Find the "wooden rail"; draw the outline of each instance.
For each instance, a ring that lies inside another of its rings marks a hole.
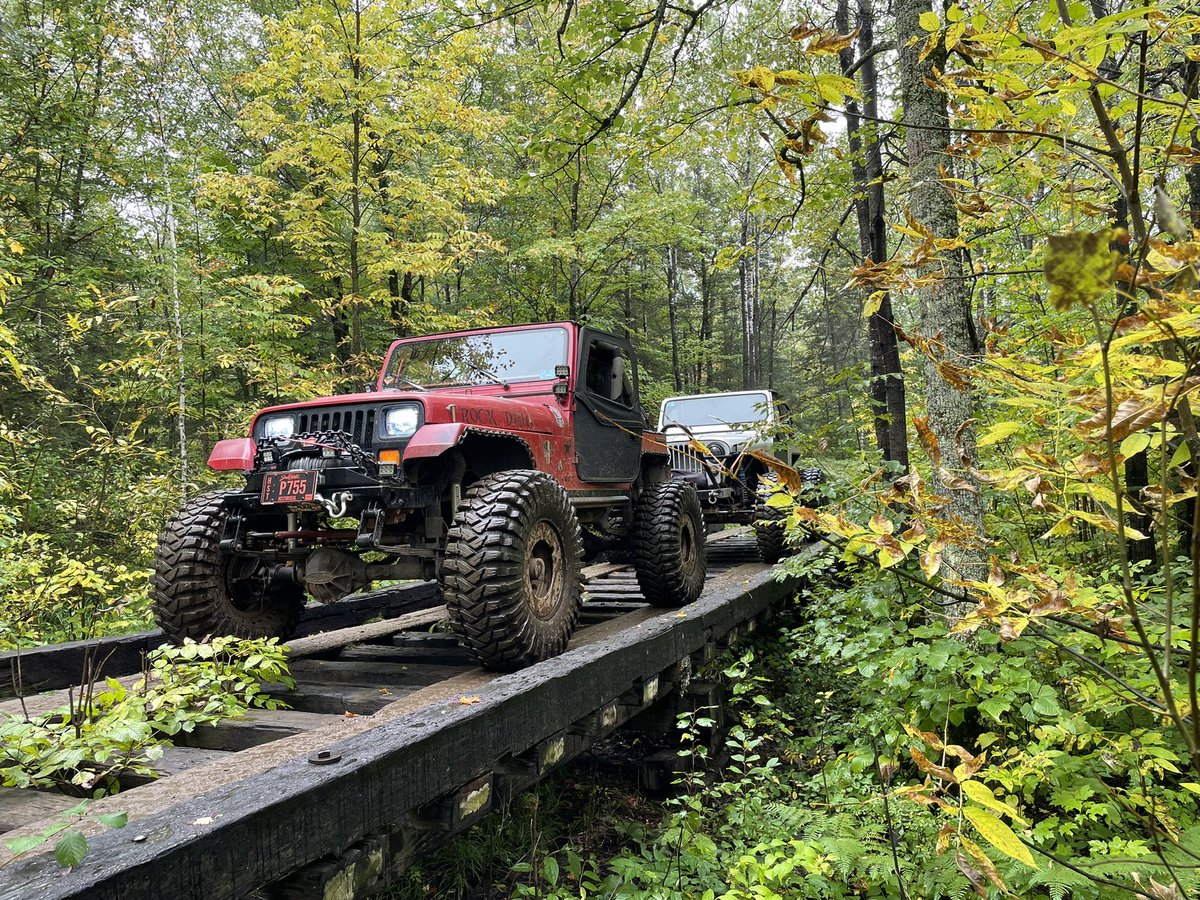
[[[66,872],[47,849],[16,858],[0,848],[0,898],[236,898],[257,891],[259,896],[347,896],[376,887],[429,843],[472,824],[505,799],[524,789],[633,717],[686,688],[693,667],[764,620],[773,606],[791,597],[797,585],[753,561],[753,542],[735,534],[710,544],[710,580],[700,600],[680,610],[653,609],[643,604],[628,565],[590,567],[583,624],[566,654],[516,673],[499,675],[475,668],[449,634],[405,629],[440,618],[437,608],[407,613],[407,622],[379,622],[291,642],[298,691],[284,695],[293,710],[259,713],[202,729],[164,757],[167,777],[93,803],[83,826],[92,848],[79,868]],[[96,815],[119,811],[129,814],[128,827],[110,832],[92,824]],[[38,833],[47,823],[29,821],[3,837]]]

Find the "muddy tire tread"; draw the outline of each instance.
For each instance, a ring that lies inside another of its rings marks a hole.
[[[485,668],[509,672],[563,653],[577,625],[583,595],[583,542],[581,529],[567,493],[550,475],[534,470],[509,470],[480,478],[465,492],[448,535],[447,551],[442,574],[442,588],[452,625],[470,651]],[[543,518],[556,519],[562,547],[567,601],[549,625],[543,625],[527,610],[522,566],[525,555],[525,539],[533,525]]]
[[[189,499],[167,524],[160,536],[154,562],[151,597],[155,618],[167,637],[178,644],[185,638],[202,641],[207,636],[228,635],[247,638],[274,637],[285,639],[294,632],[303,610],[304,596],[298,587],[291,591],[276,586],[271,589],[275,603],[255,614],[240,613],[227,599],[224,573],[225,559],[218,546],[224,526],[223,499],[233,491],[216,490]]]
[[[633,528],[634,564],[640,589],[648,603],[657,607],[676,608],[697,600],[703,590],[706,571],[706,564],[703,516],[697,495],[691,486],[677,481],[663,481],[646,486],[639,497]],[[682,572],[682,555],[679,535],[680,523],[686,515],[691,517],[699,555],[696,568],[689,576]]]

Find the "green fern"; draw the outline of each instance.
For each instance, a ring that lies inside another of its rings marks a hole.
[[[1063,866],[1051,862],[1029,875],[1025,880],[1025,885],[1029,887],[1042,887],[1046,889],[1050,900],[1086,900],[1100,896],[1097,884],[1085,876]]]

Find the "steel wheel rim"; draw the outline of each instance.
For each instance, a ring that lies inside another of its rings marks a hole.
[[[562,542],[556,529],[547,520],[541,520],[532,527],[526,543],[524,578],[530,609],[537,618],[544,621],[549,621],[562,604],[565,587],[564,556]]]
[[[253,615],[262,613],[270,577],[270,570],[259,561],[246,558],[230,557],[225,566],[224,579],[226,597],[231,608],[236,612],[247,615]]]
[[[681,568],[688,577],[693,573],[696,567],[698,556],[696,545],[696,533],[694,525],[690,516],[685,516],[680,531],[680,540]]]

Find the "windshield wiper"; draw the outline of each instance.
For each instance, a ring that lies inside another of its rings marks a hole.
[[[474,371],[493,381],[499,383],[504,390],[509,388],[509,383],[495,372],[485,367],[469,361],[465,361],[465,364]]]
[[[428,388],[407,378],[397,374],[397,375],[392,376],[393,380],[398,381],[419,391],[428,392]]]

